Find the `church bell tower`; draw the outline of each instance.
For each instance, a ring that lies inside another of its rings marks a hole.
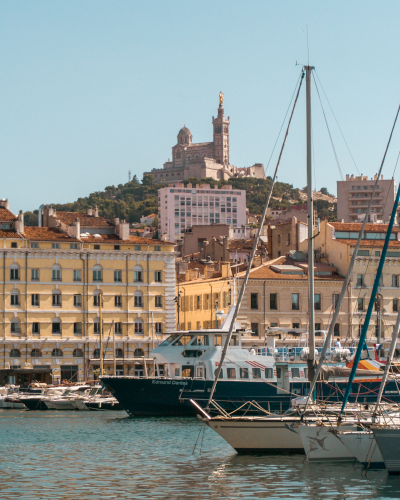
[[[217,119],[213,117],[212,121],[213,125],[213,137],[215,158],[217,162],[225,166],[229,165],[229,127],[230,121],[229,116],[226,120],[224,115],[223,100],[223,95],[220,91],[219,98],[219,103],[218,114]]]

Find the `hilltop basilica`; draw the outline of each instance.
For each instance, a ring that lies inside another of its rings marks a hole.
[[[229,153],[229,132],[230,118],[224,116],[223,95],[221,92],[217,118],[212,117],[213,131],[213,142],[193,143],[191,131],[185,125],[179,132],[177,138],[177,144],[172,147],[172,161],[168,160],[161,169],[153,169],[145,174],[153,175],[155,183],[170,183],[194,177],[201,179],[209,177],[218,180],[228,180],[234,177],[242,177],[265,178],[264,165],[257,163],[250,167],[241,168],[230,164]]]

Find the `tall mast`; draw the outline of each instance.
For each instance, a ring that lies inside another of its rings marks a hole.
[[[308,269],[309,291],[309,323],[308,327],[309,335],[308,374],[309,381],[313,382],[315,367],[315,328],[314,305],[314,252],[313,229],[314,224],[313,201],[312,168],[312,128],[311,105],[311,73],[314,67],[310,66],[305,66],[306,76],[306,111],[307,133],[307,206],[308,214],[307,218],[308,224]]]

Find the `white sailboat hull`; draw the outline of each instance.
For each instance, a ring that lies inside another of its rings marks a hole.
[[[21,409],[25,408],[25,405],[23,403],[11,401],[5,401],[5,396],[0,396],[0,409]]]
[[[328,461],[345,462],[347,461],[352,462],[356,460],[355,456],[340,440],[333,432],[330,432],[331,428],[336,429],[338,427],[329,425],[325,426],[317,425],[302,425],[298,428],[305,454],[309,462],[330,462]],[[341,429],[355,430],[357,426],[353,425],[345,426],[347,427],[342,426]]]
[[[383,459],[372,432],[364,431],[356,431],[354,432],[345,432],[338,436],[342,442],[358,460],[361,463],[366,467],[371,468],[383,468],[385,467]]]
[[[385,428],[377,427],[372,427],[373,433],[384,462],[386,468],[389,474],[400,474],[400,459],[399,455],[400,435],[400,427],[389,427]]]
[[[269,422],[265,420],[261,422],[240,420],[241,419],[225,421],[216,419],[208,421],[207,424],[235,449],[239,453],[253,453],[274,454],[283,453],[304,454],[304,450],[300,436],[297,432],[296,427],[298,423],[294,423],[287,420],[277,420]]]

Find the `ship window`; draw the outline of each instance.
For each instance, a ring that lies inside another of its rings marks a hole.
[[[179,377],[180,375],[180,368],[175,368],[175,377]]]
[[[216,346],[222,346],[222,336],[220,335],[215,335],[214,344]]]
[[[189,358],[193,358],[200,357],[204,352],[204,350],[184,350],[182,354],[184,357]]]
[[[261,379],[261,369],[259,368],[252,368],[252,378],[255,379]]]
[[[223,370],[222,368],[220,374],[219,378],[222,379],[224,378]],[[214,375],[216,376],[217,374],[218,368],[214,371]]]
[[[300,368],[292,368],[291,370],[292,378],[300,378]]]
[[[176,346],[184,346],[188,344],[193,338],[193,335],[183,335],[176,341],[175,341],[173,345]]]
[[[240,378],[243,379],[248,379],[249,377],[249,370],[246,368],[240,368]]]
[[[273,369],[271,368],[265,368],[265,378],[268,379],[272,379],[273,377]]]
[[[200,335],[196,337],[195,338],[192,342],[191,345],[204,346],[208,346],[209,344],[209,336],[207,335]]]
[[[234,335],[231,337],[230,346],[237,346],[239,345],[238,336],[236,335]]]
[[[227,368],[227,378],[230,379],[235,379],[236,377],[236,369],[234,368]]]
[[[160,344],[160,348],[162,346],[166,346],[170,344],[180,336],[182,334],[174,334],[170,336],[164,341]]]

